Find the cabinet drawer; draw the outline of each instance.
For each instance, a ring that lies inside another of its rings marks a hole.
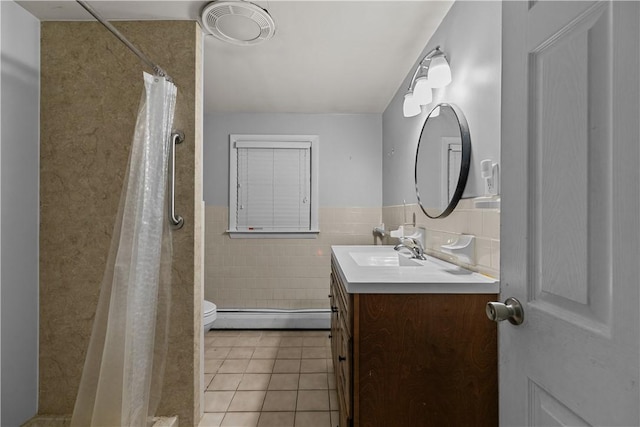
[[[352,366],[353,359],[352,350],[352,341],[351,337],[346,331],[344,319],[340,318],[341,332],[339,342],[337,364],[334,368],[338,373],[337,378],[338,396],[342,399],[346,413],[349,418],[352,416]]]
[[[331,280],[335,290],[332,290],[332,295],[334,296],[335,302],[341,317],[345,318],[345,326],[348,333],[351,336],[353,332],[352,329],[352,295],[348,294],[339,274],[338,268],[335,264],[335,260],[332,259],[332,267]]]

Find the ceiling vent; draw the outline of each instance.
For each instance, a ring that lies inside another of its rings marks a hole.
[[[209,4],[203,9],[201,18],[203,26],[207,32],[219,39],[226,42],[238,45],[255,45],[267,40],[275,34],[275,24],[272,18],[266,10],[250,2],[237,0],[235,1],[216,1]]]

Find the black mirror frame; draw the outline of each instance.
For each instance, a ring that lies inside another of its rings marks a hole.
[[[471,149],[471,142],[468,124],[465,117],[460,108],[453,104],[444,103],[440,103],[433,108],[425,120],[421,131],[416,150],[415,167],[415,184],[417,200],[419,205],[426,216],[432,219],[446,218],[453,211],[462,197],[467,181],[470,167]],[[462,155],[460,173],[455,192],[447,207],[439,215],[435,216],[430,215],[422,204],[418,187],[418,158],[420,151],[420,145],[423,134],[429,118],[435,109],[446,107],[451,109],[456,117],[459,126],[461,141]]]

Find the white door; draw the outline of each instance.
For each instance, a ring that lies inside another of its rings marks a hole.
[[[504,3],[503,16],[502,157],[502,300],[514,296],[524,305],[525,322],[518,327],[502,321],[499,327],[500,401],[500,426],[639,426],[640,234],[640,2],[513,1]]]

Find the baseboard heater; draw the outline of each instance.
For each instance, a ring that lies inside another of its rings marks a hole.
[[[331,311],[327,309],[217,309],[217,317],[211,329],[326,329],[330,329],[331,317]]]

